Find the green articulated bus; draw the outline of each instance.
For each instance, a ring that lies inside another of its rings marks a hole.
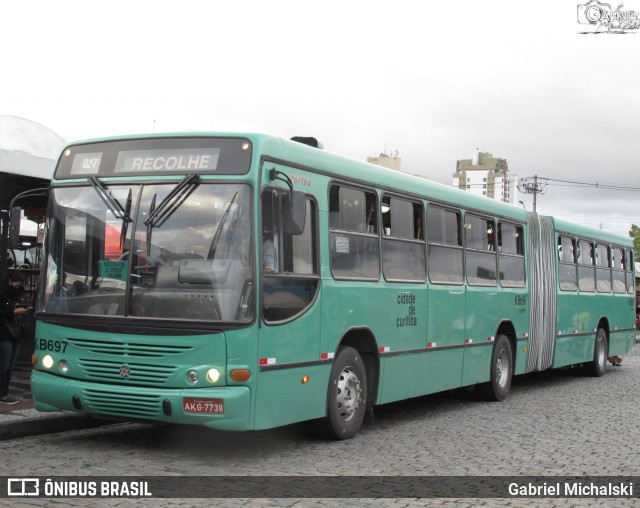
[[[226,430],[264,429],[312,419],[331,437],[345,439],[357,433],[365,414],[379,404],[472,385],[485,399],[502,400],[507,396],[513,375],[573,365],[596,377],[604,375],[607,357],[627,353],[635,342],[635,287],[631,239],[564,222],[400,172],[326,153],[312,137],[285,140],[259,134],[189,133],[92,140],[68,145],[60,156],[51,185],[39,295],[32,389],[36,408],[42,411],[74,411],[102,417],[203,425]]]

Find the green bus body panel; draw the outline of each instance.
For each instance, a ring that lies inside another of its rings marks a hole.
[[[374,403],[381,404],[489,381],[493,346],[501,325],[512,341],[515,374],[527,373],[530,323],[530,272],[528,255],[525,251],[525,288],[510,288],[430,283],[402,283],[385,281],[382,271],[376,281],[335,280],[330,269],[328,187],[335,182],[372,189],[380,200],[384,192],[409,197],[426,208],[431,203],[449,205],[464,212],[473,211],[522,225],[527,237],[527,215],[522,208],[467,193],[422,178],[343,157],[294,142],[254,133],[190,133],[119,137],[114,139],[215,136],[248,138],[253,145],[253,161],[248,175],[202,175],[202,180],[245,181],[253,186],[254,222],[258,229],[261,193],[265,186],[287,188],[285,182],[269,180],[273,168],[290,176],[294,189],[312,196],[318,209],[319,291],[313,304],[293,320],[281,323],[263,323],[256,297],[256,321],[242,329],[200,335],[172,336],[135,335],[85,331],[38,322],[36,335],[37,357],[50,353],[56,363],[49,373],[38,366],[31,376],[36,409],[77,411],[71,398],[78,396],[85,411],[99,415],[180,423],[195,423],[228,430],[262,429],[325,416],[332,359],[342,343],[358,344],[366,350],[367,356],[378,368]],[[562,292],[555,285],[557,308],[553,368],[592,361],[596,328],[603,317],[609,324],[609,354],[624,354],[635,344],[635,295],[610,295]],[[631,240],[554,219],[554,234],[565,233],[631,248]],[[223,398],[225,414],[190,414],[182,410],[182,397]],[[105,182],[118,181],[172,180],[182,175],[163,175],[105,178]],[[247,383],[234,383],[228,375],[233,368],[250,370],[252,376]],[[206,382],[206,369],[213,367],[222,373],[216,385]],[[133,345],[161,356],[143,357],[131,355]],[[201,380],[194,387],[187,382],[187,372],[195,368]],[[68,344],[65,355],[49,350],[65,340]],[[70,371],[65,374],[58,370],[59,359],[70,361]],[[163,353],[162,345],[176,345],[178,353]],[[119,369],[126,364],[132,371],[128,378],[121,377]],[[73,180],[53,180],[52,185],[71,185]],[[163,400],[169,400],[171,415],[164,414]],[[255,295],[260,295],[261,280],[257,277]],[[146,372],[144,379],[135,377],[136,369]],[[257,260],[261,250],[255,241],[254,255]],[[86,186],[85,178],[75,182]]]
[[[286,424],[296,421],[323,417],[326,411],[326,394],[331,364],[295,367],[299,363],[318,363],[321,359],[319,338],[321,327],[321,307],[317,298],[315,304],[302,315],[289,323],[277,325],[261,325],[259,329],[258,358],[273,359],[275,368],[258,372],[256,395],[256,413],[255,428],[262,429]],[[308,376],[310,382],[302,383],[303,376]],[[276,367],[285,363],[287,368],[281,369]]]
[[[107,418],[151,420],[169,423],[196,424],[223,430],[248,430],[252,428],[249,421],[250,414],[250,389],[245,386],[240,386],[198,389],[178,389],[114,386],[64,378],[45,372],[34,370],[31,377],[31,385],[36,409],[42,411],[78,411],[71,400],[75,396],[79,397],[82,403],[82,411]],[[214,415],[186,413],[182,411],[182,397],[224,399],[224,415]],[[168,417],[163,411],[163,403],[167,399],[172,407],[172,414]]]
[[[136,418],[181,423],[196,423],[217,428],[250,428],[251,408],[251,386],[224,386],[235,383],[227,377],[227,355],[239,367],[247,368],[247,354],[235,355],[227,350],[225,335],[220,333],[180,336],[152,336],[105,332],[96,332],[58,326],[39,322],[36,329],[36,354],[40,360],[46,353],[54,358],[54,365],[47,373],[34,369],[31,380],[36,408],[45,411],[69,410],[77,411],[72,402],[74,396],[78,396],[85,412],[109,417]],[[182,412],[181,397],[221,398],[225,399],[225,415],[190,414]],[[215,386],[206,381],[206,371],[214,366],[222,374]],[[194,369],[199,375],[198,384],[190,385],[187,381],[187,373]],[[172,413],[169,417],[163,413],[162,402],[166,397],[171,401]],[[60,372],[59,360],[66,360],[70,366],[67,373]],[[246,330],[232,337],[242,343],[245,334]],[[122,377],[121,370],[125,365],[129,371],[126,377]]]

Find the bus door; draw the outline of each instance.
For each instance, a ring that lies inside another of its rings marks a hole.
[[[459,211],[431,204],[428,208],[427,217],[429,287],[429,297],[428,324],[426,341],[429,373],[429,393],[461,386],[465,336],[465,320],[466,308],[464,277],[461,215]]]
[[[428,368],[428,357],[425,353],[427,338],[428,308],[428,292],[425,284],[426,276],[424,224],[424,207],[422,203],[393,196],[382,195],[381,205],[383,289],[369,300],[369,322],[374,325],[379,348],[383,351],[381,356],[383,377],[379,400],[384,402],[422,395],[430,390],[431,374]],[[382,307],[376,308],[376,303]]]
[[[305,197],[304,218],[301,230],[295,230],[288,225],[291,192],[279,187],[267,187],[262,190],[260,207],[261,211],[260,227],[261,233],[258,249],[260,264],[260,294],[261,310],[258,351],[259,365],[256,406],[256,428],[266,428],[306,419],[325,416],[327,381],[320,373],[323,368],[320,349],[320,305],[315,305],[320,287],[317,240],[317,207],[315,201],[309,197]]]
[[[506,303],[503,299],[508,295],[498,289],[497,245],[496,240],[496,224],[494,218],[466,213],[464,219],[465,243],[465,271],[467,284],[466,303],[466,311],[463,385],[469,385],[489,380],[490,370],[486,367],[491,364],[493,338],[502,319]]]

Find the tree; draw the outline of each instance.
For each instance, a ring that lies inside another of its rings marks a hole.
[[[629,233],[629,237],[633,238],[634,254],[634,261],[640,261],[640,227],[632,223]]]

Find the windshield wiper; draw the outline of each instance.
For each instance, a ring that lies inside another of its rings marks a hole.
[[[132,190],[130,189],[125,205],[125,209],[111,194],[111,193],[101,181],[96,176],[92,176],[88,179],[96,192],[103,201],[109,210],[116,219],[122,220],[122,223],[120,239],[120,247],[122,247],[126,236],[128,225],[132,220],[130,216],[132,196]]]
[[[112,197],[111,193],[101,181],[95,176],[90,176],[89,180],[94,189],[103,201],[111,213],[118,219],[125,219],[129,221],[131,220],[125,212],[124,208],[116,199]]]
[[[227,218],[230,212],[232,206],[238,194],[238,191],[236,191],[232,198],[223,215],[218,226],[208,253],[207,259],[214,259],[218,244],[220,236]]]
[[[152,204],[154,209],[150,209],[149,215],[144,224],[148,226],[156,227],[160,226],[176,211],[199,184],[199,175],[195,174],[188,175],[180,182],[174,188],[161,202],[156,209],[155,204],[155,196]]]
[[[123,223],[121,228],[120,243],[120,248],[123,248],[127,233],[128,225],[132,220],[130,217],[131,206],[132,202],[132,191],[130,188],[129,191],[125,206],[124,212]]]
[[[199,175],[194,173],[184,177],[160,203],[156,208],[155,204],[156,200],[156,194],[154,194],[149,210],[149,215],[144,223],[147,227],[146,247],[147,255],[150,255],[152,229],[163,225],[171,216],[184,202],[197,187],[200,183],[200,179]]]

